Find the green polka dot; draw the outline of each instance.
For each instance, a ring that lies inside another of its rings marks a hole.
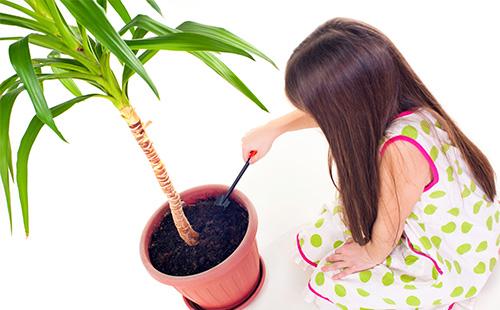
[[[442,226],[441,225],[441,230],[446,233],[452,233],[454,232],[456,228],[456,224],[454,222],[450,222],[446,224]]]
[[[413,276],[405,274],[404,274],[400,276],[401,281],[408,283],[414,281],[416,278]]]
[[[498,223],[499,223],[500,213],[500,211],[497,210],[495,213],[495,222]]]
[[[405,289],[414,290],[416,289],[416,286],[415,285],[411,285],[407,284],[406,286],[405,284],[403,288]]]
[[[333,246],[334,248],[335,249],[341,246],[342,244],[343,246],[344,241],[340,240],[336,240],[338,241],[335,241]]]
[[[420,300],[415,296],[410,296],[406,299],[406,303],[411,306],[419,306],[420,304]]]
[[[304,243],[304,239],[302,238],[300,238],[299,243],[301,247],[302,247]]]
[[[442,304],[441,299],[438,299],[434,301],[433,304],[434,305],[441,305]]]
[[[369,292],[368,292],[365,290],[361,288],[357,288],[356,290],[359,295],[363,297],[366,297],[370,295]]]
[[[316,228],[320,228],[323,224],[324,222],[324,218],[321,218],[317,220],[315,224],[314,224]]]
[[[484,262],[480,262],[474,267],[473,271],[477,274],[483,274],[486,270],[486,264]]]
[[[365,283],[369,281],[372,275],[372,272],[369,270],[364,270],[359,273],[359,277],[361,282]]]
[[[418,216],[413,212],[411,212],[408,217],[417,221],[419,220]]]
[[[460,274],[462,269],[461,268],[461,267],[458,261],[455,260],[453,263],[456,271],[457,271],[458,274]]]
[[[346,290],[344,286],[340,284],[335,284],[335,288],[334,288],[336,295],[340,297],[344,297],[346,294]]]
[[[416,139],[418,135],[417,129],[414,127],[410,125],[406,125],[402,130],[402,135],[404,135],[414,139]]]
[[[424,231],[426,231],[425,224],[423,223],[419,223],[417,224],[421,227],[422,231],[426,232]]]
[[[437,258],[440,263],[443,263],[443,259],[441,255],[440,256],[439,252],[436,252],[436,254]]]
[[[460,212],[459,208],[453,208],[449,210],[448,209],[448,213],[452,215],[457,216],[459,215],[459,210]]]
[[[464,198],[468,197],[471,193],[470,189],[465,185],[464,186],[464,187],[461,193],[462,198]]]
[[[496,246],[499,246],[500,244],[500,234],[498,234],[496,241]]]
[[[491,216],[489,216],[486,222],[486,223],[488,230],[492,231],[490,230],[492,230],[493,221],[493,217]]]
[[[446,192],[445,192],[441,190],[439,190],[432,192],[429,196],[429,197],[434,199],[439,198],[440,198],[446,195]]]
[[[457,167],[457,174],[460,175],[463,173],[463,169],[461,167],[458,163],[458,161],[456,161]]]
[[[424,236],[419,239],[424,248],[428,250],[429,249],[432,247],[431,243],[429,239],[426,237]]]
[[[422,120],[420,123],[420,125],[422,129],[426,134],[430,134],[430,126],[429,122],[425,121],[427,120]]]
[[[442,125],[437,119],[435,122],[435,126],[440,129],[442,129]]]
[[[446,172],[448,177],[448,181],[450,182],[454,181],[453,172],[453,168],[454,167],[450,166],[446,169]]]
[[[473,225],[471,223],[467,222],[463,222],[461,226],[461,229],[462,233],[468,233],[471,229]]]
[[[340,303],[335,303],[337,306],[338,307],[343,310],[349,310],[346,306]]]
[[[473,205],[473,213],[475,214],[479,213],[479,211],[483,203],[483,201],[481,200],[477,202]]]
[[[325,280],[324,273],[322,272],[318,272],[315,277],[315,281],[318,286],[322,286],[324,284]]]
[[[465,298],[469,298],[473,296],[477,293],[477,291],[476,287],[472,286],[467,292],[465,296]]]
[[[386,266],[389,267],[391,266],[392,260],[392,255],[391,257],[390,255],[386,257],[385,262]]]
[[[496,258],[491,258],[489,264],[489,271],[491,272],[493,271],[496,264],[497,260]]]
[[[458,254],[462,255],[466,253],[471,250],[471,245],[469,243],[465,243],[461,245],[456,249],[456,250]]]
[[[342,206],[340,205],[338,205],[334,207],[333,212],[334,215],[341,212],[342,210]]]
[[[395,305],[396,304],[395,301],[391,300],[393,299],[387,298],[383,298],[384,302],[391,305]]]
[[[435,283],[431,286],[437,288],[441,288],[443,286],[443,282],[437,282],[439,283]]]
[[[322,243],[322,239],[320,235],[318,234],[313,234],[310,239],[310,242],[312,246],[316,247],[320,247]]]
[[[451,272],[452,266],[451,262],[449,260],[445,259],[445,263],[448,270],[449,271]]]
[[[447,152],[450,147],[450,144],[446,143],[443,143],[442,147],[441,148],[442,152],[445,153]]]
[[[476,189],[476,185],[474,181],[472,179],[470,182],[470,191],[474,192]]]
[[[451,292],[450,296],[453,297],[457,297],[463,294],[464,291],[463,287],[459,286],[458,286]]]
[[[487,249],[488,245],[487,241],[484,241],[480,242],[476,248],[475,252],[481,252]]]
[[[432,244],[438,249],[439,249],[442,239],[440,237],[436,236],[432,236],[431,239]]]
[[[439,274],[438,273],[437,269],[434,267],[432,269],[432,277],[435,281],[437,279]]]
[[[382,282],[384,286],[388,286],[394,283],[394,276],[392,272],[386,272],[383,277],[382,280]]]
[[[432,146],[430,150],[430,156],[433,161],[437,161],[436,160],[439,154],[439,151],[437,147],[436,146]]]
[[[437,208],[436,206],[432,204],[428,204],[424,209],[424,213],[428,215],[430,215],[434,214]]]
[[[419,258],[413,255],[409,255],[405,257],[405,264],[409,266],[415,263],[418,259]]]

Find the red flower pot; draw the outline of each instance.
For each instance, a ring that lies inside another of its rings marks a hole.
[[[256,243],[257,217],[255,209],[249,199],[237,189],[229,196],[248,211],[248,225],[247,230],[239,246],[222,262],[208,270],[197,274],[186,276],[172,276],[161,272],[155,269],[150,261],[148,249],[152,233],[158,226],[169,207],[168,203],[163,204],[152,216],[147,223],[143,231],[140,243],[140,255],[144,265],[151,276],[162,283],[175,287],[183,296],[203,309],[231,309],[247,303],[254,298],[262,285],[265,272],[262,272],[261,262]],[[205,185],[190,189],[181,193],[182,200],[188,204],[194,203],[198,200],[220,195],[226,192],[228,187],[224,185]]]

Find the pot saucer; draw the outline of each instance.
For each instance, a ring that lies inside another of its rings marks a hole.
[[[263,258],[259,255],[260,269],[259,280],[256,287],[248,297],[236,306],[230,309],[224,309],[227,310],[242,310],[250,304],[255,298],[258,294],[262,288],[265,281],[266,275],[266,270]],[[204,310],[206,309],[198,305],[194,302],[183,296],[183,299],[189,310]]]

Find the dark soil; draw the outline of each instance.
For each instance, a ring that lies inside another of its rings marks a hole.
[[[195,246],[189,246],[180,238],[170,213],[166,214],[157,229],[153,232],[149,246],[149,254],[152,265],[158,270],[166,274],[176,276],[183,276],[195,274],[205,271],[217,265],[227,258],[238,246],[245,235],[248,225],[248,214],[247,210],[231,199],[230,204],[225,210],[214,205],[215,198],[209,198],[205,200],[200,200],[193,204],[184,206],[184,212],[194,230],[198,232],[200,236],[199,243]]]

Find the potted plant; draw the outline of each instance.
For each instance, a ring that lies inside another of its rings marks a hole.
[[[222,194],[228,187],[212,185],[194,188],[179,194],[174,187],[165,168],[145,130],[145,126],[129,101],[128,86],[131,77],[136,73],[146,82],[159,99],[159,94],[143,65],[161,50],[181,51],[188,52],[199,59],[265,111],[268,110],[239,78],[214,53],[233,53],[253,59],[252,54],[261,57],[276,67],[268,57],[248,43],[225,29],[188,21],[173,29],[146,15],[138,15],[133,18],[120,0],[88,0],[84,1],[64,0],[60,1],[73,17],[75,26],[64,16],[55,0],[26,0],[22,3],[1,0],[0,5],[13,13],[0,13],[0,24],[23,28],[31,33],[22,37],[4,37],[0,39],[14,41],[9,47],[9,55],[15,74],[0,83],[0,171],[12,232],[10,184],[15,181],[18,191],[26,236],[29,235],[28,196],[27,184],[28,160],[31,148],[41,128],[46,125],[64,141],[64,137],[56,125],[54,119],[78,103],[93,97],[105,98],[117,109],[149,161],[160,186],[168,200],[151,218],[143,232],[141,243],[141,256],[148,271],[157,279],[167,284],[175,286],[189,301],[207,308],[232,307],[242,302],[257,289],[257,282],[264,266],[259,266],[259,259],[255,237],[257,218],[251,202],[240,191],[235,191],[230,198],[232,206],[216,220],[212,214],[213,197]],[[235,230],[224,254],[215,258],[223,261],[212,261],[212,266],[206,263],[210,246],[206,244],[200,250],[199,257],[204,256],[206,271],[195,265],[190,272],[197,274],[182,276],[171,276],[158,270],[158,266],[154,266],[149,256],[152,248],[156,259],[166,256],[151,243],[159,244],[165,230],[174,231],[167,243],[176,241],[178,247],[196,249],[201,245],[200,235],[189,221],[194,221],[205,227],[209,221],[219,221],[229,217],[240,225],[223,225]],[[37,113],[28,126],[18,148],[16,165],[14,170],[9,132],[11,111],[18,95],[26,90]],[[50,108],[43,92],[43,81],[57,80],[75,96],[71,99]],[[115,10],[124,22],[123,27],[117,31],[105,16],[108,5]],[[42,58],[31,57],[29,44],[48,49],[47,56]],[[95,87],[96,93],[82,94],[74,80],[83,81]],[[110,56],[116,57],[120,61],[121,79],[117,79],[117,70],[110,67]],[[240,267],[248,265],[245,276],[234,269],[236,265]],[[146,0],[160,15],[160,10],[154,0]],[[231,278],[233,287],[220,287]],[[188,209],[194,217],[185,216]]]

